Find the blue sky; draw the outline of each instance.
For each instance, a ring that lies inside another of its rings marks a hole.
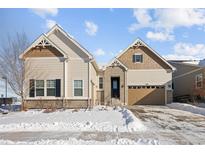
[[[138,37],[145,41],[149,45],[161,55],[168,59],[203,59],[205,56],[205,9],[0,9],[0,19],[1,23],[0,34],[0,41],[5,40],[8,34],[12,35],[16,32],[20,32],[24,31],[28,36],[30,41],[31,42],[41,34],[46,32],[56,23],[62,26],[64,30],[70,34],[83,46],[94,55],[97,61],[100,65],[105,64],[117,54],[124,49]]]

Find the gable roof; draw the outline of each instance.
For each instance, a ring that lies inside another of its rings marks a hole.
[[[45,34],[43,34],[39,36],[29,47],[20,54],[19,58],[22,59],[23,59],[23,56],[30,50],[34,47],[36,47],[41,41],[45,40],[51,45],[54,47],[61,53],[66,57],[64,58],[67,58],[67,54],[56,45],[55,46],[55,42],[54,44]]]
[[[170,60],[171,61],[167,61],[172,64],[176,64],[188,66],[199,68],[204,68],[204,66],[194,64],[181,62],[174,61]]]
[[[51,34],[56,30],[60,31],[63,35],[67,38],[78,47],[87,55],[88,55],[89,59],[91,60],[91,64],[94,66],[97,71],[99,71],[99,67],[96,62],[92,54],[79,43],[74,39],[73,38],[70,34],[65,31],[62,27],[57,24],[55,25],[45,34],[47,37]]]
[[[134,45],[139,43],[143,45],[148,48],[151,52],[159,58],[166,64],[174,71],[177,69],[174,67],[169,63],[167,62],[169,61],[167,61],[154,50],[143,41],[139,38],[138,38],[125,49],[119,54],[115,57],[118,58],[127,51],[130,47],[134,46],[136,46]]]
[[[108,63],[108,66],[107,64],[105,68],[108,68],[106,67],[110,66],[115,62],[119,63],[124,69],[125,67],[125,70],[129,70],[128,69],[120,60],[115,57]]]
[[[54,32],[56,30],[60,31],[60,32],[66,36],[66,38],[67,38],[78,47],[86,54],[87,54],[90,59],[93,59],[93,55],[87,50],[82,46],[74,39],[73,38],[71,35],[66,32],[65,31],[62,27],[57,24],[55,25],[44,35],[48,36]]]

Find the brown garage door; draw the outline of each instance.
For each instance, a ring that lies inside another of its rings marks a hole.
[[[165,90],[164,86],[129,86],[128,89],[128,105],[164,105],[165,103]]]

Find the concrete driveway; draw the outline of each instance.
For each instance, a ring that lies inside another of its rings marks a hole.
[[[158,140],[159,140],[160,144],[205,144],[205,116],[199,115],[184,111],[173,109],[171,109],[165,106],[130,106],[132,107],[128,107],[135,115],[136,116],[142,120],[144,124],[149,130],[139,136],[143,138],[154,138]]]

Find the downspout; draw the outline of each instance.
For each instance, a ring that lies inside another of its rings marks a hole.
[[[90,99],[90,60],[89,58],[88,67],[88,95],[87,108],[89,107]]]
[[[68,58],[64,58],[64,81],[63,86],[64,84],[63,89],[64,93],[62,103],[62,108],[64,108],[64,104],[67,97],[67,76],[68,62]]]
[[[124,105],[126,105],[126,74],[125,76],[126,70],[124,70]]]

